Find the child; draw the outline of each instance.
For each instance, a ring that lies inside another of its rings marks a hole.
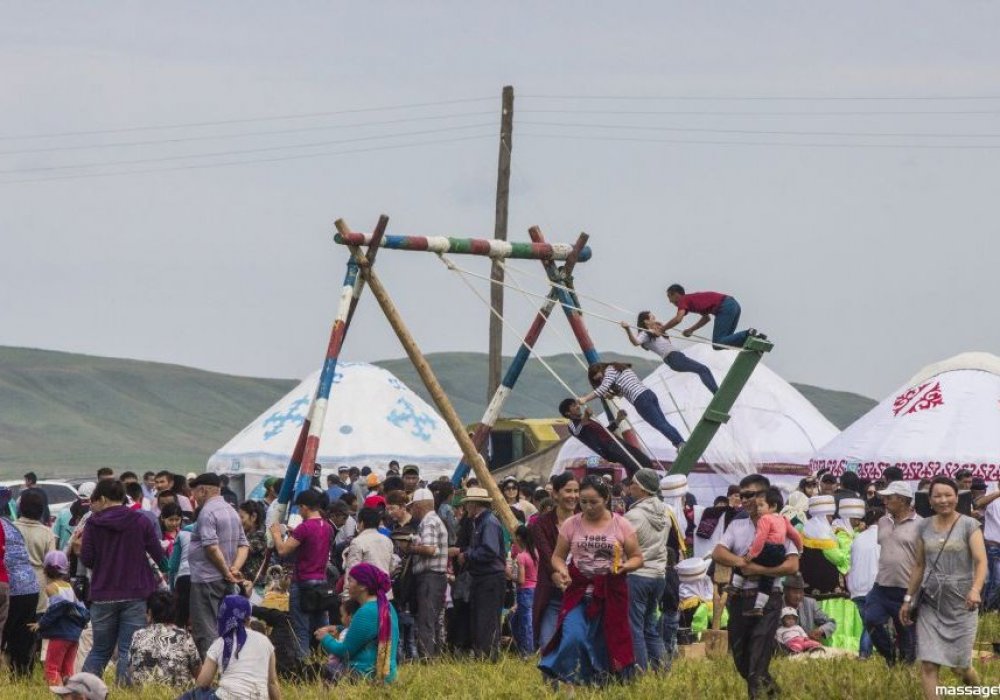
[[[791,653],[801,653],[823,648],[822,644],[810,638],[798,623],[798,615],[796,609],[791,607],[783,607],[781,614],[782,625],[776,631],[776,640]]]
[[[44,559],[44,571],[47,579],[46,592],[48,597],[47,608],[39,621],[29,626],[48,641],[44,664],[44,672],[46,683],[51,686],[61,686],[65,678],[73,675],[80,636],[90,619],[89,611],[78,602],[72,586],[69,582],[69,562],[64,552],[56,550],[47,553]]]
[[[273,565],[268,569],[264,596],[260,604],[251,606],[253,616],[267,625],[266,634],[274,646],[277,671],[282,679],[292,679],[301,677],[302,665],[299,661],[299,642],[292,625],[289,609],[289,598],[290,576],[280,565]]]
[[[341,642],[345,640],[348,628],[354,615],[360,607],[359,603],[352,599],[344,599],[340,606],[340,619],[342,624],[331,626],[326,629]],[[335,685],[349,670],[348,664],[332,653],[328,657],[324,672],[324,680]]]
[[[784,560],[786,555],[785,546],[786,539],[791,540],[801,553],[803,545],[802,537],[787,518],[779,513],[784,504],[780,491],[774,487],[769,487],[765,494],[765,506],[758,506],[759,517],[756,526],[756,535],[743,559],[743,567],[752,562],[765,567],[779,566]],[[758,591],[753,608],[744,611],[744,616],[762,616],[764,607],[769,599],[773,587],[774,579],[768,576],[760,576],[758,582]]]
[[[182,523],[182,513],[179,505],[175,503],[167,503],[162,508],[159,515],[159,521],[162,533],[161,545],[168,558],[172,553],[175,542]]]
[[[706,388],[713,394],[717,393],[718,387],[711,372],[707,366],[689,358],[680,351],[675,350],[664,329],[664,325],[656,320],[655,316],[650,311],[643,311],[639,313],[636,325],[640,330],[637,336],[633,335],[632,329],[626,321],[620,323],[625,330],[631,343],[635,346],[639,346],[660,356],[664,363],[676,372],[689,372],[697,374]]]
[[[537,559],[528,527],[522,525],[517,528],[515,535],[516,546],[511,550],[514,554],[516,593],[516,607],[510,623],[513,636],[520,653],[525,657],[534,653],[534,642],[532,614],[537,576]]]

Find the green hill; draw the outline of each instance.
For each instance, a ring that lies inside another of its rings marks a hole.
[[[0,477],[19,477],[30,468],[42,475],[90,474],[101,465],[138,470],[170,468],[186,471],[201,470],[210,455],[296,384],[294,380],[262,379],[226,375],[173,365],[22,348],[0,347]],[[486,406],[486,356],[481,353],[438,353],[427,356],[465,423],[475,422]],[[547,417],[566,392],[535,359],[530,361],[505,409],[506,416]],[[871,408],[876,403],[864,397],[805,385],[795,386],[841,429]],[[582,370],[571,354],[545,358],[558,374],[571,380],[574,393],[583,393],[586,388]],[[429,401],[428,396],[407,359],[378,362]],[[640,375],[653,370],[658,364],[646,359],[606,354],[606,358],[631,361]]]

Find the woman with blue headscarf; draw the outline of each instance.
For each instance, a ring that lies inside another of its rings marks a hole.
[[[267,698],[271,700],[280,700],[281,696],[278,681],[274,648],[266,636],[246,627],[251,615],[251,605],[248,599],[237,595],[231,595],[224,598],[219,608],[218,619],[218,637],[210,646],[193,690],[183,695],[179,700],[242,700],[246,698]],[[220,675],[218,686],[213,690],[211,686],[218,671]]]

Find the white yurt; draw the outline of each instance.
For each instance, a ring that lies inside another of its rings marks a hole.
[[[726,487],[748,473],[763,472],[776,482],[794,486],[807,471],[810,459],[817,449],[835,437],[839,431],[802,394],[761,362],[754,371],[730,413],[731,419],[721,427],[689,479],[689,488],[701,504],[711,505],[713,496],[725,493]],[[712,396],[696,374],[676,372],[664,365],[642,380],[656,395],[668,420],[686,437],[699,421]],[[639,417],[627,402],[620,401],[646,450],[657,461],[666,466],[673,462],[676,452],[668,440]],[[720,385],[737,355],[733,350],[715,351],[708,344],[690,344],[681,349],[688,357],[708,366]],[[578,440],[568,439],[556,460],[553,473],[582,465],[599,466],[603,461]]]
[[[971,469],[975,477],[991,481],[1000,480],[1000,357],[988,353],[968,352],[926,367],[818,451],[810,462],[812,469],[831,468],[838,473],[844,470],[855,471],[864,478],[878,478],[886,467],[897,466],[903,470],[905,478],[912,481],[942,473],[949,475],[960,469]]]
[[[317,458],[327,474],[341,465],[362,467],[366,465],[383,475],[390,460],[396,460],[402,465],[413,463],[420,467],[422,477],[429,480],[442,475],[451,475],[461,456],[461,451],[444,421],[433,408],[387,370],[367,363],[339,362],[333,381]],[[283,477],[317,388],[320,374],[317,370],[259,416],[213,455],[206,464],[208,471],[230,474],[232,482],[248,496],[263,478],[270,476]]]

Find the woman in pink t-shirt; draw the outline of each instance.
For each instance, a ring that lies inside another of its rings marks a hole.
[[[514,640],[522,656],[527,657],[535,652],[532,616],[535,590],[538,572],[537,557],[528,526],[520,525],[515,532],[515,544],[512,548],[514,563],[514,581],[516,585],[516,606],[510,622]]]
[[[634,528],[627,520],[609,509],[610,489],[600,477],[587,476],[580,487],[581,513],[568,518],[561,526],[552,560],[554,581],[564,589],[563,604],[556,633],[544,650],[539,667],[548,680],[576,684],[603,683],[611,677],[624,677],[635,663],[628,614],[628,588],[625,574],[641,568],[643,559]]]

